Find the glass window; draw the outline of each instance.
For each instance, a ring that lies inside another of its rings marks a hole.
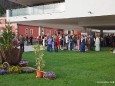
[[[54,12],[61,12],[65,11],[65,3],[57,3],[55,4],[55,8]]]
[[[30,29],[30,34],[33,35],[33,29]]]
[[[25,33],[27,36],[28,32],[28,28],[25,29]]]
[[[44,13],[50,13],[54,12],[54,4],[50,4],[48,5],[44,5]]]
[[[12,12],[12,16],[18,16],[18,9],[13,9]]]
[[[43,6],[35,6],[34,8],[33,6],[34,14],[43,14]]]
[[[27,7],[27,12],[28,14],[26,15],[33,15],[33,7]],[[26,11],[26,10],[25,9],[25,11]]]
[[[61,12],[65,11],[65,2],[60,2],[62,3],[56,3],[52,4],[42,5],[31,7],[22,8],[18,9],[13,9],[11,14],[13,15],[11,16],[15,16],[26,15],[30,15],[37,14],[50,13],[55,13],[53,12],[57,13],[55,12]]]

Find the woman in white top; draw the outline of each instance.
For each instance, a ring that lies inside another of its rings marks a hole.
[[[99,36],[96,36],[95,43],[95,51],[100,51],[100,41]]]
[[[43,37],[42,42],[43,42],[43,46],[45,46],[45,37]]]

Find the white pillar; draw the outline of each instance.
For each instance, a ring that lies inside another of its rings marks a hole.
[[[41,34],[41,26],[39,26],[38,29],[38,36],[42,35]]]
[[[9,23],[10,21],[9,19],[10,15],[10,10],[6,10],[6,19]]]
[[[74,30],[71,30],[71,35],[75,34],[74,33]]]
[[[68,34],[68,30],[66,30],[66,34]]]

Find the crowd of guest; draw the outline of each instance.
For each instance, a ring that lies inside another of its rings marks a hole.
[[[45,36],[47,35],[37,37],[36,40],[37,38],[38,43],[42,45],[47,47],[47,51],[50,52],[55,51],[53,52],[57,52],[60,50],[58,49],[63,50],[76,50],[81,52],[85,52],[86,50],[91,51],[95,50],[96,51],[100,51],[100,47],[114,47],[115,45],[115,36],[113,34],[106,36],[106,35],[103,37],[101,37],[97,35],[96,36],[94,35],[72,35],[64,34],[66,35],[54,34],[56,35]],[[18,39],[19,43],[20,43],[20,47],[22,50],[23,52],[24,50],[24,44],[28,45],[30,45],[28,44],[33,45],[33,39],[32,34],[29,38],[27,34],[25,38],[23,35],[20,35]],[[14,37],[14,40],[16,40],[16,37]]]
[[[66,35],[68,34],[64,35],[61,35],[57,34],[59,35],[47,36],[43,36],[41,40],[43,42],[39,42],[44,46],[47,46],[47,51],[51,52],[52,51],[58,52],[59,48],[61,50],[80,50],[81,52],[85,52],[86,49],[85,49],[87,46],[88,50],[93,50],[95,38],[91,35],[87,36],[88,37],[81,35]]]
[[[77,50],[81,52],[85,52],[86,50],[93,51],[91,50],[100,51],[100,47],[114,47],[115,45],[115,36],[111,34],[111,35],[106,36],[106,35],[103,37],[98,36],[100,35],[86,35],[88,36],[80,35],[69,35],[67,34],[63,35],[57,34],[59,35],[47,36],[41,36],[43,37],[39,40],[40,42],[43,46],[47,46],[47,50],[48,52],[52,52],[53,51],[58,52],[59,48],[61,50]]]
[[[27,34],[25,38],[23,35],[18,36],[20,37],[15,36],[15,34],[13,34],[13,38],[12,42],[15,48],[16,47],[20,46],[21,51],[24,52],[24,45],[28,45],[26,46],[30,45],[28,44],[33,45],[33,39],[32,34],[29,38]]]
[[[103,38],[102,36],[100,40],[101,42],[101,46],[106,47],[115,47],[115,38],[114,34],[110,34],[112,35],[105,35]]]

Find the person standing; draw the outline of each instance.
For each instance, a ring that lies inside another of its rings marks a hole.
[[[20,44],[20,48],[23,53],[24,51],[24,39],[23,35],[20,35],[19,38]]]
[[[12,42],[13,48],[15,48],[19,46],[19,42],[17,38],[18,37],[14,35]]]
[[[80,50],[80,35],[78,35],[77,38],[77,50]]]
[[[31,34],[30,39],[30,44],[33,45],[33,36]]]
[[[69,39],[68,35],[67,34],[65,37],[65,42],[66,48],[68,51]]]
[[[55,52],[59,52],[58,51],[60,44],[60,40],[58,35],[57,34],[55,41],[55,49],[54,47]]]
[[[80,52],[85,52],[85,38],[82,34],[81,39],[81,43],[80,48]]]
[[[28,35],[26,35],[26,44],[28,47]]]
[[[86,42],[89,52],[91,50],[93,50],[94,43],[94,39],[92,35],[90,35],[87,37],[87,42],[86,40],[87,44]]]
[[[42,45],[45,46],[45,39],[43,35],[42,41]]]
[[[61,50],[64,50],[64,35],[62,35],[60,43],[61,47]]]
[[[95,51],[100,51],[100,40],[98,35],[97,34],[95,41]]]
[[[52,52],[52,41],[53,41],[51,36],[50,35],[47,41],[47,50],[48,52]]]

